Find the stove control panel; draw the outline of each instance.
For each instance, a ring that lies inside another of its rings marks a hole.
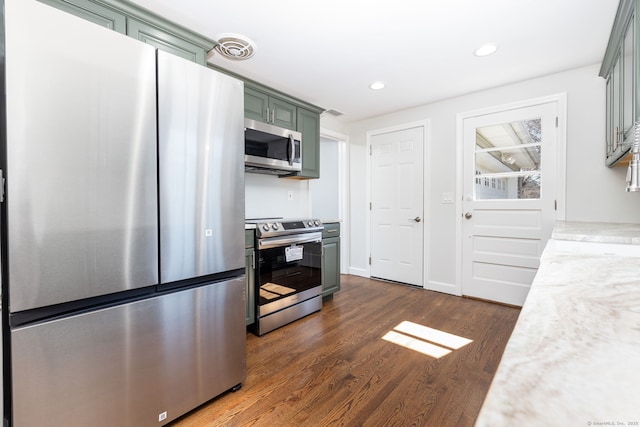
[[[272,221],[256,222],[256,233],[258,237],[272,237],[282,235],[298,234],[303,233],[322,231],[324,227],[322,223],[319,219],[312,219],[290,220],[283,219]]]

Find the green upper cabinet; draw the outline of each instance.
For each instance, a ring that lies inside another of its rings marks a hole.
[[[302,171],[297,173],[294,177],[301,178],[319,178],[320,162],[320,119],[319,114],[302,108],[297,108],[297,121],[298,125],[297,129],[302,135]]]
[[[296,113],[297,107],[293,104],[277,97],[273,96],[250,87],[245,87],[245,117],[255,120],[276,125],[277,126],[289,129],[296,130]]]
[[[630,147],[633,141],[634,123],[637,119],[638,105],[640,99],[638,95],[639,83],[638,69],[636,65],[639,58],[638,51],[640,46],[636,40],[638,33],[638,23],[635,16],[636,4],[639,0],[621,0],[618,9],[599,75],[606,79],[606,166],[627,165]]]
[[[127,35],[151,45],[159,49],[173,54],[194,62],[204,65],[206,64],[206,50],[199,46],[161,29],[145,22],[140,21],[134,18],[127,18]]]
[[[296,129],[296,123],[297,117],[296,115],[297,107],[294,105],[278,98],[274,97],[270,97],[269,102],[269,109],[271,116],[271,124],[289,129]]]
[[[41,2],[100,25],[123,34],[126,34],[126,15],[114,9],[91,1],[83,0],[40,0]]]
[[[202,65],[206,65],[206,53],[215,46],[215,42],[158,16],[127,1],[121,0],[38,0],[44,3],[77,16],[152,45],[157,48],[171,53]]]
[[[267,111],[269,104],[269,96],[262,92],[253,89],[245,85],[244,94],[244,98],[245,118],[246,118],[262,122],[268,122],[267,117]]]

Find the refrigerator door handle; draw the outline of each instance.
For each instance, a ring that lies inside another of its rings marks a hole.
[[[2,169],[0,169],[0,203],[4,202],[5,187],[5,183],[4,174]]]

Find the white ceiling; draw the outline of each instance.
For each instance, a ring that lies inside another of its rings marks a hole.
[[[213,54],[209,62],[326,109],[334,109],[344,113],[340,120],[350,122],[485,89],[582,66],[601,63],[619,0],[269,0],[132,0],[141,6],[214,40],[222,33],[239,33],[253,40],[258,47],[255,56],[245,61],[230,61]],[[482,58],[473,56],[474,50],[487,42],[500,46],[496,54]],[[383,80],[388,84],[384,90],[375,92],[367,87],[373,80]]]

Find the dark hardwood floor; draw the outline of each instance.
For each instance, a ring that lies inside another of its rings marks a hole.
[[[239,391],[225,393],[174,422],[175,426],[472,426],[479,411],[504,349],[519,314],[519,309],[355,276],[342,276],[342,290],[324,304],[322,310],[261,337],[247,333],[247,379]],[[474,341],[438,359],[381,339],[402,321],[410,321]]]

